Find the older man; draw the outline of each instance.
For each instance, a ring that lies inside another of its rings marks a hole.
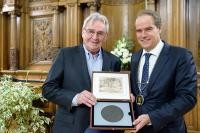
[[[50,70],[47,78],[43,87],[43,96],[54,103],[58,105],[58,107],[56,111],[55,120],[53,128],[53,133],[74,133],[93,132],[97,132],[94,130],[87,129],[89,126],[89,111],[91,106],[95,105],[96,101],[95,96],[91,92],[91,76],[93,71],[119,71],[121,63],[117,57],[102,49],[102,45],[106,40],[109,28],[109,24],[106,17],[98,13],[93,13],[86,18],[82,28],[82,32],[83,44],[74,47],[66,48],[61,49],[58,54]]]

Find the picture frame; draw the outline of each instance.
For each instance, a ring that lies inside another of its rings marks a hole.
[[[104,72],[93,72],[92,83],[92,92],[95,96],[97,99],[97,103],[93,106],[91,107],[90,112],[90,128],[92,129],[109,130],[118,130],[135,129],[133,123],[134,119],[133,110],[133,106],[130,97],[130,77],[129,79],[130,72],[108,72],[102,71]]]
[[[96,105],[91,108],[90,127],[90,128],[94,129],[105,130],[119,130],[134,129],[133,121],[134,121],[133,109],[131,104],[130,102],[122,101],[112,101],[114,102],[108,101],[98,101]]]
[[[129,72],[93,72],[92,81],[92,92],[97,99],[104,99],[110,100],[108,99],[116,100],[120,100],[118,99],[125,100],[130,100],[130,91]]]

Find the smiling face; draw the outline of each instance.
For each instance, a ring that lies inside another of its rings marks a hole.
[[[95,54],[99,51],[103,44],[106,40],[107,37],[106,28],[105,24],[102,21],[98,20],[94,20],[96,21],[91,21],[87,24],[85,28],[82,29],[82,34],[83,42],[87,50],[93,54]]]
[[[160,28],[156,27],[153,17],[148,15],[143,15],[138,17],[137,18],[135,23],[136,31],[136,35],[137,39],[141,46],[141,47],[147,51],[149,51],[153,49],[158,43],[160,40],[160,32],[161,32]]]

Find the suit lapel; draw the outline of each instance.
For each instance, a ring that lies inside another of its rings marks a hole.
[[[111,62],[108,57],[107,53],[102,49],[102,56],[103,60],[102,71],[111,71],[110,66],[112,65]]]
[[[85,52],[83,46],[82,45],[78,47],[77,54],[76,53],[77,57],[76,61],[78,61],[78,63],[75,63],[78,65],[75,67],[78,67],[80,71],[80,73],[84,78],[84,80],[85,78],[87,82],[86,82],[90,87],[91,85],[91,81],[88,70],[87,63],[85,55]]]
[[[163,71],[164,66],[167,62],[169,58],[168,54],[169,50],[169,45],[165,44],[160,54],[154,67],[151,75],[149,80],[149,84],[147,88],[147,92],[151,91],[150,90],[149,88],[152,88],[153,84],[154,84],[158,77],[161,72],[162,71]]]
[[[132,61],[132,66],[131,64],[132,68],[131,67],[132,74],[131,78],[133,78],[132,81],[133,79],[133,84],[132,82],[133,88],[138,88],[133,90],[137,90],[137,94],[141,93],[139,92],[138,83],[138,76],[134,76],[137,75],[138,75],[138,70],[140,58],[141,58],[142,50],[141,50],[136,54],[134,55]]]

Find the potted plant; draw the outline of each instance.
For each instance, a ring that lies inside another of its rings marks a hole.
[[[44,116],[40,115],[43,110],[32,105],[33,101],[36,100],[41,99],[39,100],[44,101],[44,98],[42,98],[41,94],[36,94],[38,93],[34,92],[34,87],[29,84],[30,83],[18,82],[13,82],[11,76],[5,76],[4,74],[4,76],[0,78],[0,99],[1,97],[0,104],[0,133],[31,133],[40,132],[45,133],[45,124],[49,124],[50,123],[50,119]]]

